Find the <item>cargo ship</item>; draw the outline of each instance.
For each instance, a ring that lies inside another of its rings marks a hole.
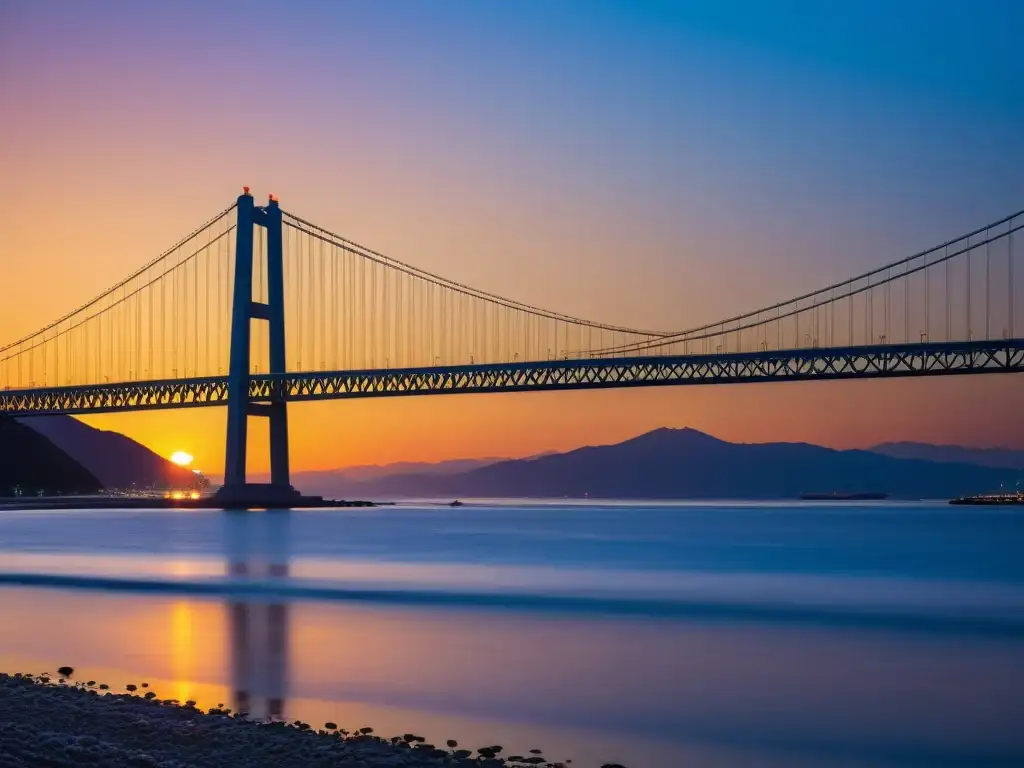
[[[976,505],[995,506],[1024,505],[1024,492],[1017,491],[1013,493],[999,493],[981,494],[970,496],[964,496],[952,499],[949,503],[955,505]]]
[[[813,501],[869,501],[884,500],[888,498],[890,494],[879,492],[857,492],[849,493],[834,492],[830,493],[803,493],[798,497],[802,500]]]

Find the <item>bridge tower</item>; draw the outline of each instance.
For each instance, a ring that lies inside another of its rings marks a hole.
[[[269,402],[252,402],[249,395],[251,332],[252,320],[269,323],[269,361],[271,374],[286,373],[282,217],[278,202],[272,195],[266,206],[256,206],[247,186],[237,201],[237,222],[229,369],[228,374],[228,410],[224,485],[215,496],[217,501],[231,507],[290,506],[302,497],[290,484],[287,406],[282,394],[275,392]],[[246,475],[248,416],[268,417],[270,431],[271,482],[262,484],[248,483]],[[267,234],[267,270],[268,302],[253,301],[253,233],[256,226],[264,227]]]

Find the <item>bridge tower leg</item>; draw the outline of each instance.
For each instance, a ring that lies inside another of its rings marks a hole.
[[[265,210],[265,225],[267,229],[267,266],[269,341],[269,369],[272,374],[286,374],[284,285],[283,272],[283,247],[282,216],[278,201],[272,198]],[[290,480],[287,404],[283,397],[278,396],[268,405],[271,472],[271,485],[276,488],[291,489]]]
[[[269,402],[252,402],[249,395],[250,369],[251,321],[268,321],[270,373],[286,373],[282,216],[278,202],[272,197],[266,207],[256,207],[248,189],[238,198],[235,263],[228,385],[228,410],[224,484],[215,499],[226,507],[291,506],[303,498],[290,485],[287,404],[281,392],[274,392]],[[247,423],[249,415],[269,417],[270,436],[271,480],[269,484],[248,483],[246,476],[247,452]],[[254,226],[263,226],[267,231],[267,271],[268,299],[266,304],[252,300]]]
[[[237,199],[235,267],[228,381],[228,411],[224,485],[220,495],[236,494],[243,489],[246,483],[247,426],[251,331],[251,308],[253,261],[253,222],[255,213],[253,197],[247,191]]]

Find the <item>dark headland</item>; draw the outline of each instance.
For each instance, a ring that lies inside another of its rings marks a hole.
[[[74,493],[83,494],[98,493],[103,487],[101,480],[74,458],[40,433],[12,418],[0,416],[0,496],[16,491],[31,494],[41,491],[64,494]]]
[[[145,446],[118,432],[98,429],[67,415],[46,415],[16,418],[17,422],[43,436],[79,463],[95,476],[105,489],[156,488],[183,489],[197,486],[201,477],[192,472],[189,468],[176,465]]]

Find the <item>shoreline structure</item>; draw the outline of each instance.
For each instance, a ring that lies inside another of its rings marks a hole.
[[[188,509],[227,510],[239,508],[263,508],[267,506],[244,505],[237,507],[217,501],[213,496],[201,496],[197,498],[181,497],[145,496],[91,495],[87,496],[0,497],[0,510],[22,510],[26,511],[92,509]],[[298,508],[343,508],[380,506],[380,502],[335,500],[318,497],[297,497],[291,506]]]
[[[125,686],[127,693],[119,693],[96,681],[71,681],[72,668],[60,668],[63,676],[0,673],[0,752],[8,766],[52,765],[141,766],[172,768],[213,765],[313,768],[341,765],[366,768],[568,768],[568,762],[549,761],[536,749],[525,755],[504,756],[499,745],[468,751],[450,739],[443,748],[425,742],[424,738],[411,733],[389,738],[377,737],[368,726],[349,731],[329,722],[318,729],[307,723],[257,720],[220,706],[200,711],[195,702],[160,699],[155,692],[132,685]],[[617,764],[606,764],[601,768],[625,768]]]

